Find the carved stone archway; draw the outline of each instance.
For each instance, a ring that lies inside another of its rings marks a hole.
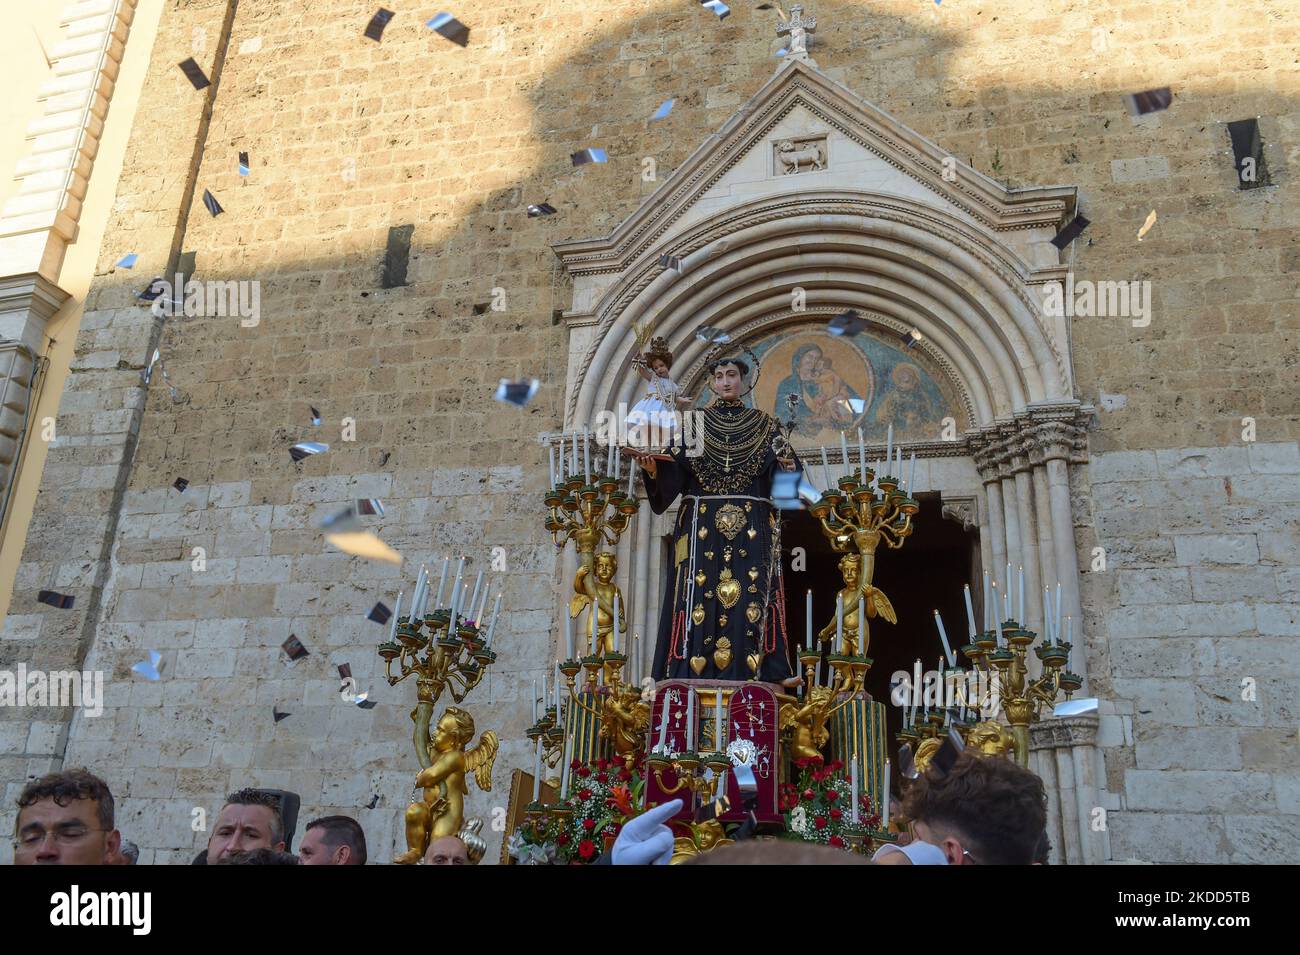
[[[1066,320],[1044,315],[1041,287],[1062,280],[1065,272],[1051,239],[1075,209],[1073,187],[1007,188],[963,164],[825,75],[807,57],[791,60],[634,212],[606,237],[564,242],[555,249],[573,282],[573,303],[564,316],[570,331],[566,429],[590,426],[601,411],[631,404],[636,396],[634,325],[649,320],[674,349],[679,380],[689,389],[698,382],[708,345],[693,334],[707,323],[744,342],[785,324],[821,325],[836,313],[851,308],[883,328],[918,332],[927,362],[947,378],[964,410],[965,429],[955,440],[908,443],[918,458],[915,491],[936,491],[965,505],[953,513],[979,524],[982,565],[1002,580],[1006,563],[1025,568],[1028,625],[1043,628],[1042,586],[1060,579],[1065,613],[1075,620],[1076,646],[1083,639],[1069,485],[1069,465],[1084,460],[1089,409],[1075,400]],[[655,519],[644,510],[634,534],[623,535],[619,563],[632,574],[631,621],[650,644],[657,622],[662,538],[672,514]],[[803,289],[804,309],[792,312],[792,292]],[[680,270],[661,267],[663,255],[679,257]],[[1083,653],[1075,653],[1074,669],[1086,677]],[[1095,786],[1092,776],[1069,784],[1074,789]]]

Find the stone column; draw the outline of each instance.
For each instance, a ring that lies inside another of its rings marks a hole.
[[[981,537],[988,537],[991,565],[986,564],[984,569],[996,579],[1004,570],[1007,558],[1005,528],[999,470],[988,448],[975,452],[975,464],[984,486],[988,517],[987,526],[981,528]],[[981,580],[975,590],[981,602],[981,619],[977,621],[982,629],[984,625],[983,615],[988,613],[988,609],[982,606],[983,581]]]
[[[1074,427],[1061,422],[1047,422],[1038,426],[1036,435],[1045,459],[1056,565],[1062,587],[1062,614],[1073,619],[1074,652],[1071,661],[1071,669],[1087,681],[1087,666],[1079,585],[1079,575],[1069,488],[1068,463],[1074,440]]]
[[[1104,829],[1093,831],[1094,812],[1101,804],[1099,789],[1103,779],[1100,753],[1097,747],[1098,717],[1094,714],[1059,719],[1048,719],[1032,725],[1030,735],[1031,767],[1042,779],[1048,795],[1048,834],[1053,846],[1050,859],[1053,864],[1097,864],[1109,859],[1108,835]]]
[[[1044,617],[1042,603],[1038,537],[1033,504],[1033,492],[1028,460],[1024,452],[1023,441],[1018,437],[1010,446],[1012,451],[1010,466],[1014,476],[1021,540],[1021,552],[1025,576],[1027,621],[1020,621],[1036,632],[1042,633]]]

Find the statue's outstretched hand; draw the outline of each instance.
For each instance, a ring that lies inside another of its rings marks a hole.
[[[681,810],[683,803],[681,799],[676,799],[645,812],[624,824],[612,848],[612,864],[617,865],[666,865],[671,857],[675,838],[665,822]]]

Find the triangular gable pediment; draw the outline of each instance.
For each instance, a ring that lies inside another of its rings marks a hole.
[[[760,199],[806,192],[853,191],[895,196],[939,210],[978,229],[994,232],[1040,228],[1055,230],[1074,207],[1074,187],[1052,186],[1011,190],[967,165],[803,60],[788,61],[714,135],[705,140],[667,180],[606,237],[557,243],[554,247],[571,273],[620,271],[639,257],[668,245],[672,237],[728,209]]]

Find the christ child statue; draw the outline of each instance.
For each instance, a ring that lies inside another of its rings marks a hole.
[[[597,646],[594,653],[600,657],[614,652],[614,603],[617,596],[619,608],[619,633],[626,633],[627,623],[627,609],[618,586],[613,580],[618,567],[616,554],[604,552],[595,555],[594,562],[595,581],[590,584],[594,607],[592,612],[596,613]]]
[[[677,431],[677,409],[691,406],[692,399],[680,395],[680,389],[670,376],[673,357],[664,338],[655,336],[650,343],[650,347],[633,362],[642,378],[649,382],[649,394],[634,405],[626,420],[630,444],[635,447],[666,447],[672,443]]]

